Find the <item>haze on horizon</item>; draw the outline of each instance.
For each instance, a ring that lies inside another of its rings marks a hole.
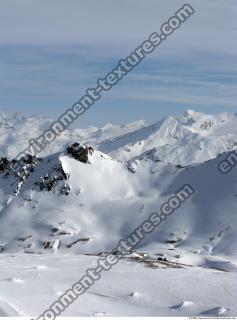
[[[27,0],[0,1],[0,66],[1,70],[0,83],[0,110],[9,115],[19,111],[26,116],[37,114],[55,119],[83,95],[86,89],[93,86],[99,77],[102,77],[116,66],[118,60],[126,56],[153,31],[158,31],[161,26],[184,2],[171,0],[165,6],[161,0],[155,1],[130,0],[110,3],[106,0],[96,1],[54,0],[38,3]],[[169,115],[178,115],[188,108],[206,113],[237,112],[236,42],[234,41],[237,27],[237,3],[231,0],[209,0],[204,3],[197,0],[189,1],[197,13],[133,71],[109,92],[82,118],[75,125],[85,127],[91,125],[101,126],[107,123],[123,124],[140,119],[153,122]]]

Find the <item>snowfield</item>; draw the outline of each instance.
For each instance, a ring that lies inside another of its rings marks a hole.
[[[235,316],[237,311],[236,304],[237,289],[236,282],[236,271],[226,272],[213,269],[206,269],[195,267],[186,267],[179,269],[162,266],[151,266],[133,261],[122,261],[110,271],[104,273],[102,279],[92,288],[82,296],[65,311],[64,316],[190,316],[205,314],[211,316]],[[0,301],[0,316],[38,316],[66,290],[81,277],[88,267],[94,265],[96,258],[82,255],[2,255],[1,260],[1,269],[0,284],[1,288]]]
[[[185,185],[190,185],[195,192],[185,201],[158,227],[121,260],[111,271],[103,273],[102,279],[98,282],[64,312],[65,316],[236,316],[237,280],[237,215],[237,165],[226,175],[219,173],[218,164],[237,147],[237,114],[206,115],[189,110],[180,116],[167,118],[152,125],[139,121],[120,127],[109,124],[102,128],[68,129],[52,145],[36,158],[27,157],[23,168],[16,173],[12,173],[13,158],[26,146],[29,139],[36,137],[51,124],[51,120],[36,117],[26,118],[18,114],[10,118],[1,114],[0,134],[0,316],[38,316],[81,277],[89,267],[93,267],[97,259],[114,249],[120,240],[125,238],[149,217],[154,212],[160,213],[161,207]]]

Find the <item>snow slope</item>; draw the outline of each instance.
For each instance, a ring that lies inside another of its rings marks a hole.
[[[237,238],[235,230],[237,226],[236,207],[237,184],[236,179],[236,170],[225,177],[218,172],[218,164],[222,157],[209,161],[203,164],[181,168],[179,166],[169,165],[152,158],[131,161],[129,165],[119,162],[100,152],[96,151],[89,155],[88,163],[83,163],[75,159],[66,153],[57,153],[51,156],[38,160],[27,178],[22,182],[22,178],[6,172],[0,173],[0,201],[1,205],[0,220],[0,244],[4,252],[45,252],[44,242],[49,241],[52,245],[55,241],[60,240],[59,251],[71,253],[97,253],[111,250],[121,238],[125,237],[142,222],[154,211],[158,211],[162,204],[185,184],[190,184],[196,192],[192,197],[154,233],[144,241],[142,245],[151,248],[161,245],[169,247],[168,241],[175,238],[179,248],[198,252],[236,256],[236,242]],[[12,231],[9,234],[9,225]]]

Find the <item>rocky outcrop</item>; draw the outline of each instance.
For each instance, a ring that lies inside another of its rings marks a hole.
[[[12,181],[13,191],[14,195],[18,195],[23,185],[34,172],[38,164],[43,163],[47,164],[53,160],[49,158],[44,159],[33,156],[26,154],[19,160],[14,159],[10,161],[5,157],[0,158],[0,173],[2,173],[1,178],[6,180],[11,176],[13,180]],[[61,162],[57,160],[59,162],[54,162],[54,165],[46,171],[45,170],[41,177],[36,180],[33,184],[41,191],[55,191],[60,194],[68,196],[70,193],[71,189],[67,182],[68,178],[69,178],[68,174],[64,172]],[[93,154],[94,151],[92,147],[88,147],[82,144],[75,142],[67,147],[66,153],[78,161],[85,163],[89,163],[89,156]],[[19,161],[20,166],[18,171],[12,170]]]
[[[66,150],[68,154],[72,156],[75,159],[83,163],[88,163],[89,154],[90,155],[92,155],[94,151],[92,147],[88,147],[84,145],[82,145],[76,142],[68,146],[67,150]]]
[[[9,163],[10,163],[8,159],[4,157],[0,158],[0,172],[4,172],[8,169],[9,165]]]
[[[40,181],[35,182],[35,185],[39,187],[40,191],[52,191],[58,186],[59,186],[60,192],[61,194],[68,195],[70,194],[70,187],[66,182],[67,179],[68,181],[69,176],[65,173],[62,167],[61,163],[58,164],[58,165],[52,168],[52,170],[47,173],[42,177],[41,176]]]

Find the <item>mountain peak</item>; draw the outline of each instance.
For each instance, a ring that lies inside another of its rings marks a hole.
[[[183,115],[188,117],[192,117],[196,115],[198,113],[196,112],[195,111],[191,109],[188,109],[184,111]]]

